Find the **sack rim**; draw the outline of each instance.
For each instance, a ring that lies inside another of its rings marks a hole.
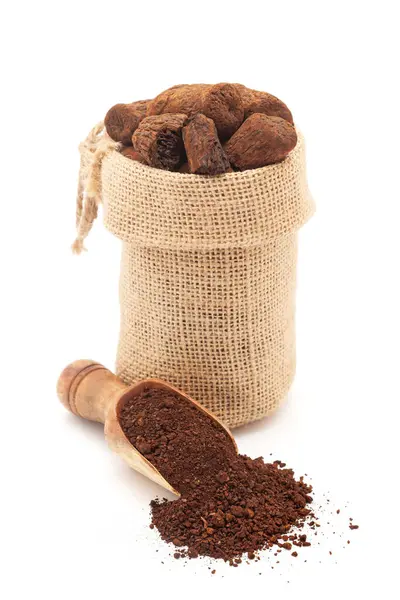
[[[310,218],[314,211],[314,203],[308,189],[305,171],[305,150],[303,137],[300,133],[296,146],[284,161],[256,169],[216,176],[203,176],[170,172],[146,166],[125,157],[114,149],[105,156],[102,165],[102,200],[104,207],[103,221],[107,229],[123,241],[142,246],[165,248],[206,249],[253,246],[297,230]]]

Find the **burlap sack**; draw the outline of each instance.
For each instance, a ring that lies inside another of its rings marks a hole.
[[[149,376],[167,380],[203,404],[232,428],[262,417],[273,411],[286,396],[295,374],[295,303],[297,232],[315,210],[306,183],[304,144],[301,134],[295,149],[283,163],[240,173],[233,173],[212,178],[168,172],[144,166],[121,155],[107,137],[101,137],[101,125],[82,146],[81,183],[78,198],[78,238],[74,248],[80,248],[101,199],[104,205],[104,221],[107,228],[123,241],[120,283],[121,327],[117,359],[117,373],[127,384]]]

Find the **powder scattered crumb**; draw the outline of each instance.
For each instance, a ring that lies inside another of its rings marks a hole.
[[[175,394],[163,389],[150,389],[137,396],[126,400],[119,415],[120,425],[129,440],[182,495],[176,500],[155,500],[151,501],[152,523],[165,541],[183,549],[173,554],[175,558],[202,556],[223,559],[236,568],[242,561],[236,558],[246,553],[249,559],[256,559],[255,551],[278,545],[287,550],[292,550],[292,542],[300,546],[310,545],[305,536],[293,532],[292,527],[300,526],[309,519],[316,519],[309,505],[312,503],[311,486],[300,480],[296,480],[292,469],[286,468],[286,464],[279,460],[269,464],[261,457],[254,459],[238,454],[227,433],[220,426],[190,403]]]

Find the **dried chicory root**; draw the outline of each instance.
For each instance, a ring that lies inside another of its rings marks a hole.
[[[250,89],[240,84],[235,84],[241,96],[244,109],[244,118],[246,119],[254,113],[262,113],[271,116],[277,116],[283,118],[293,125],[293,118],[291,112],[286,105],[278,98],[268,93]]]
[[[297,141],[297,135],[294,126],[284,119],[259,113],[255,113],[249,117],[225,145],[225,150],[232,165],[240,170],[253,169],[282,161],[296,145]]]
[[[114,141],[119,142],[127,146],[132,144],[131,140],[133,133],[136,129],[141,121],[146,115],[148,103],[150,101],[144,100],[146,101],[139,101],[128,104],[118,104],[112,107],[107,113],[104,121],[107,133]]]
[[[227,172],[230,168],[230,164],[219,140],[216,128],[214,122],[204,115],[199,113],[193,117],[183,129],[183,139],[187,157],[190,173],[198,174],[215,175]]]
[[[148,166],[182,173],[214,176],[236,171],[258,168],[283,161],[296,144],[297,136],[290,110],[280,99],[268,93],[251,89],[239,84],[219,83],[215,84],[183,84],[174,86],[164,91],[153,99],[126,104],[117,104],[108,111],[105,120],[106,131],[112,139],[124,145],[121,151],[127,157]],[[134,147],[129,151],[124,147]]]
[[[142,120],[132,137],[132,142],[134,150],[140,154],[149,166],[172,171],[176,169],[184,160],[185,155],[182,134],[182,128],[188,118],[185,114],[162,114],[164,115],[150,116]]]
[[[240,93],[233,84],[220,83],[215,85],[205,84],[179,85],[166,90],[149,103],[148,110],[149,115],[168,113],[185,113],[190,117],[200,112],[213,120],[221,139],[227,139],[239,128],[244,118],[244,111]]]

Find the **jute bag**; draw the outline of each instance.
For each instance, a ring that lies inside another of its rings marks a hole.
[[[116,144],[102,132],[103,126],[99,124],[81,146],[81,166],[77,208],[78,235],[74,248],[79,251],[96,215],[99,202],[104,204],[104,225],[122,241],[120,285],[121,325],[116,372],[128,384],[149,376],[164,379],[186,392],[216,414],[231,428],[263,417],[273,411],[286,396],[295,374],[295,302],[297,231],[313,213],[314,208],[306,183],[304,142],[300,133],[297,146],[284,162],[258,169],[212,177],[173,173],[144,166],[121,155]]]

